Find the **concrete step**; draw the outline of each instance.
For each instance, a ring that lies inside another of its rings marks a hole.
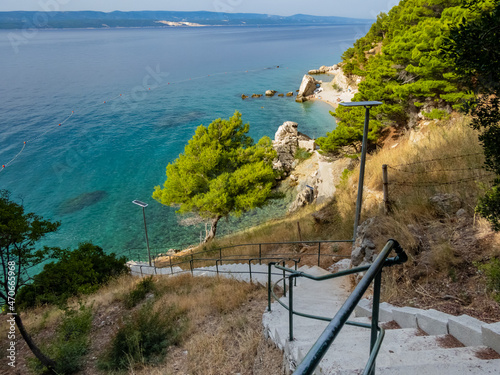
[[[411,366],[376,367],[376,374],[391,375],[447,375],[496,374],[500,374],[500,360],[496,359],[494,360],[484,360],[458,361],[455,363],[439,363],[427,364],[423,363]],[[340,370],[333,374],[344,375],[359,375],[361,370],[346,369],[348,370]]]
[[[438,364],[453,364],[459,362],[464,362],[469,363],[482,361],[475,356],[478,351],[487,347],[461,347],[463,348],[438,349],[411,351],[405,350],[401,352],[381,351],[377,358],[377,366],[383,368],[399,367]],[[341,370],[351,369],[354,370],[364,368],[368,358],[368,353],[363,353],[359,350],[351,350],[348,355],[342,355],[331,348],[320,363],[323,373],[328,374],[332,374],[337,373]]]
[[[440,342],[446,336],[418,336],[418,331],[413,329],[403,329],[399,330],[391,330],[387,331],[378,356],[400,354],[410,351],[420,351],[441,350],[443,348]],[[365,329],[345,326],[332,345],[327,356],[339,357],[352,357],[351,352],[359,352],[360,358],[366,361],[369,355],[370,329]],[[301,348],[302,352],[307,352],[315,342],[314,339],[307,341],[298,339],[292,343],[286,343],[291,348]]]

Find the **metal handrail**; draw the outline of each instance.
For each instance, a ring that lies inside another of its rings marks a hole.
[[[318,253],[312,254],[307,254],[311,256],[314,255],[318,255],[318,265],[319,267],[321,256],[321,244],[326,243],[350,243],[355,242],[351,239],[347,240],[317,240],[297,241],[275,242],[252,243],[232,245],[211,249],[201,251],[192,253],[185,256],[194,256],[212,252],[219,252],[219,257],[222,258],[222,251],[228,249],[233,249],[242,247],[259,246],[259,257],[262,258],[262,246],[273,245],[279,245],[302,244],[318,244]],[[129,253],[129,260],[132,260],[132,254],[131,250],[137,250],[135,249],[130,249],[120,252],[115,252],[116,255],[122,255],[127,252]],[[154,259],[161,255],[157,250],[162,250],[160,249],[151,249],[155,250],[155,254]],[[137,252],[138,260],[141,261],[140,253]]]
[[[193,275],[195,271],[215,272],[217,275],[227,273],[244,273],[250,275],[250,281],[252,281],[252,274],[267,274],[267,272],[252,271],[252,267],[251,266],[253,261],[259,261],[259,265],[264,260],[278,260],[284,264],[287,262],[294,262],[294,268],[297,269],[297,265],[301,260],[301,258],[288,258],[281,256],[277,256],[275,257],[249,258],[250,257],[230,258],[192,258],[183,262],[175,263],[170,263],[169,267],[171,271],[170,275],[186,273],[191,272]],[[249,266],[249,271],[228,272],[220,271],[218,267],[220,261],[222,265],[222,260],[226,261],[243,262],[248,262]],[[196,268],[194,266],[194,261],[215,261],[216,269],[215,271],[211,270]],[[145,265],[138,265],[141,277],[144,277],[143,267],[150,269],[152,267],[156,276],[158,274],[157,269],[160,269],[153,264],[153,266]],[[189,263],[189,269],[176,272],[173,271],[173,266],[181,264],[186,264]],[[278,275],[274,273],[273,275]]]
[[[408,259],[406,254],[397,241],[391,239],[386,244],[373,264],[359,267],[324,276],[314,276],[278,265],[274,262],[269,263],[268,270],[270,274],[272,266],[289,273],[289,302],[288,306],[275,295],[270,275],[268,286],[268,311],[271,311],[271,294],[280,305],[289,311],[289,339],[293,342],[293,315],[330,322],[324,331],[296,369],[293,375],[311,375],[345,324],[366,328],[371,328],[370,355],[363,374],[370,375],[375,374],[375,361],[386,332],[378,324],[378,318],[380,298],[381,272],[382,268],[404,263]],[[301,313],[293,310],[293,279],[303,277],[318,281],[326,280],[366,271],[365,275],[334,317],[330,318]],[[372,323],[368,324],[348,321],[349,317],[369,287],[374,280],[374,292],[372,312]],[[388,255],[394,249],[397,255],[393,258],[387,259]],[[275,285],[281,281],[280,279]]]

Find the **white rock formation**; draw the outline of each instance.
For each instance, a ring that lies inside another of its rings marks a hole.
[[[317,87],[318,82],[312,77],[308,75],[304,75],[296,100],[296,101],[301,102],[307,100],[307,96],[308,96],[312,95]]]
[[[299,145],[299,138],[297,129],[298,125],[296,122],[287,121],[280,126],[277,131],[274,138],[273,145],[279,156],[273,162],[273,169],[280,170],[288,174],[293,169],[295,160],[294,156]]]

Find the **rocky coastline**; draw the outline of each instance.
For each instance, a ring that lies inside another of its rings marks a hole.
[[[340,64],[336,64],[332,66],[323,66],[318,69],[311,70],[303,78],[297,97],[297,101],[303,102],[309,100],[319,100],[336,107],[342,102],[350,102],[358,91],[358,86],[362,78],[354,76],[349,78],[345,75]],[[317,80],[312,76],[318,74],[334,76],[331,81]]]
[[[266,97],[270,98],[275,96],[282,97],[295,97],[295,101],[301,103],[312,100],[319,100],[331,105],[336,108],[340,102],[348,102],[352,100],[354,96],[358,91],[358,86],[362,78],[354,76],[349,78],[345,76],[340,63],[332,66],[322,66],[317,69],[309,70],[307,74],[303,76],[300,86],[298,90],[279,93],[275,90],[271,89],[267,90],[262,94],[241,94],[242,100]],[[322,80],[318,80],[313,77],[315,75],[330,75],[333,79]]]
[[[273,163],[273,168],[281,172],[281,175],[297,188],[297,196],[287,212],[293,212],[304,206],[315,203],[322,204],[333,198],[342,173],[346,169],[352,170],[355,165],[354,159],[342,158],[333,160],[319,153],[315,141],[306,135],[299,132],[297,123],[290,121],[286,121],[278,128],[273,141],[273,146],[277,152],[278,156]],[[322,66],[318,69],[311,70],[303,78],[295,100],[300,103],[310,100],[319,100],[336,107],[338,103],[351,101],[354,96],[358,91],[358,87],[361,77],[348,78],[344,75],[341,65],[337,64],[332,66]],[[300,147],[311,154],[310,158],[299,163],[295,156],[296,152]],[[325,74],[334,76],[331,81],[325,82],[316,80],[312,75]],[[275,95],[275,91],[270,91],[265,94],[269,96]]]
[[[343,158],[332,160],[318,152],[315,140],[298,131],[298,124],[291,121],[286,121],[278,128],[273,141],[273,146],[276,151],[278,156],[273,162],[273,168],[281,173],[282,178],[289,180],[290,185],[295,186],[297,195],[295,200],[290,206],[288,210],[289,213],[296,211],[300,208],[310,204],[322,204],[332,199],[336,191],[336,187],[340,182],[340,177],[345,169],[351,169],[355,167],[353,159]],[[311,154],[309,158],[299,163],[295,156],[299,148],[303,149]]]

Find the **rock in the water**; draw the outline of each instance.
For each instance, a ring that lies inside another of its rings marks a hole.
[[[262,97],[262,94],[252,94],[252,96],[250,97],[254,98],[258,98]]]
[[[270,97],[274,96],[277,92],[278,91],[272,90],[267,90],[265,93],[266,96]]]
[[[286,173],[290,172],[293,168],[293,164],[295,160],[294,156],[298,147],[298,134],[297,130],[298,124],[294,122],[288,121],[279,127],[274,139],[273,144],[274,149],[277,151],[278,157],[273,163],[273,167]]]
[[[461,208],[462,204],[461,199],[455,194],[449,194],[443,193],[445,194],[437,194],[429,199],[429,201],[438,214],[445,215],[453,215]]]
[[[280,97],[284,97],[284,95],[285,94],[281,93],[277,95]]]
[[[248,96],[243,94],[242,95],[241,97],[243,100],[248,98]]]
[[[59,214],[68,214],[76,212],[93,205],[97,203],[103,199],[108,195],[106,191],[100,190],[88,193],[84,193],[74,198],[71,198],[65,201],[59,206],[58,211]]]
[[[285,95],[288,97],[293,97],[294,93],[293,92],[289,92]]]
[[[308,75],[304,75],[297,97],[297,101],[301,100],[304,101],[307,97],[308,96],[313,94],[315,89],[317,88],[317,81],[312,77]]]

